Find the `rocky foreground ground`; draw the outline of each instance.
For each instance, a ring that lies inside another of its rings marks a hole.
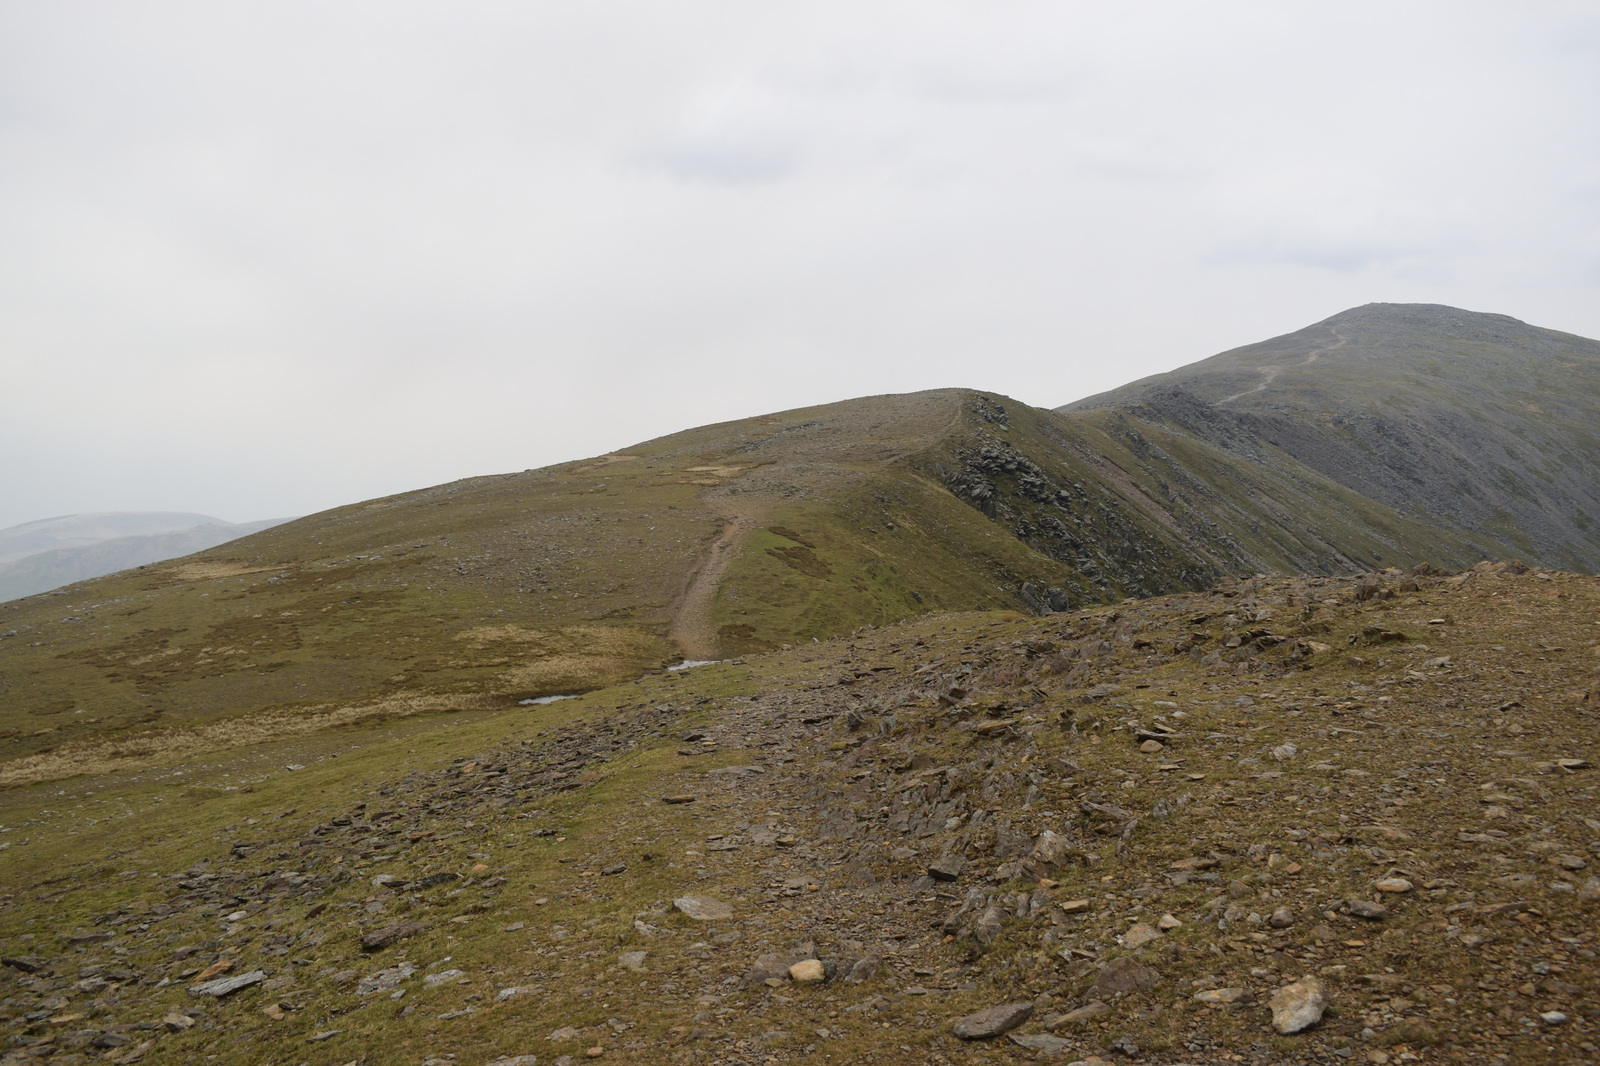
[[[405,735],[373,731],[144,775],[69,782],[6,796],[0,934],[4,1063],[567,1064],[590,1058],[672,1063],[1062,1061],[1152,1063],[1592,1063],[1600,1040],[1600,807],[1592,749],[1600,704],[1600,580],[1487,563],[1462,575],[1383,573],[1331,580],[1261,578],[1211,591],[1044,617],[944,615]]]

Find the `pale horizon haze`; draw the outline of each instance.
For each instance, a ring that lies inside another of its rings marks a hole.
[[[184,510],[240,522],[318,510],[437,483],[594,455],[695,425],[871,394],[968,385],[1051,407],[1376,301],[1443,303],[1600,338],[1600,4],[1571,2],[1485,3],[788,3],[28,2],[0,0],[0,527],[73,512]]]

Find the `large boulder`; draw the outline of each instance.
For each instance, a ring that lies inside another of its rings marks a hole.
[[[1268,1002],[1273,1014],[1272,1024],[1278,1033],[1285,1035],[1297,1033],[1316,1024],[1321,1020],[1327,1005],[1325,991],[1321,981],[1315,977],[1305,977],[1277,990]]]

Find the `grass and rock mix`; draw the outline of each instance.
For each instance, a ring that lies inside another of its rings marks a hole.
[[[939,614],[686,670],[655,673],[547,705],[469,707],[270,739],[130,770],[24,785],[0,793],[0,1061],[8,1063],[569,1064],[591,1059],[693,1064],[1022,1062],[1149,1063],[1583,1063],[1600,1059],[1600,775],[1592,748],[1600,706],[1600,580],[1487,563],[1459,574],[1392,570],[1345,578],[1258,577],[1209,590],[1030,617],[1004,612]]]

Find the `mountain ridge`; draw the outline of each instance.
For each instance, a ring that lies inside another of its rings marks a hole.
[[[1340,313],[1302,330],[1239,348],[1057,408],[1068,415],[1116,408],[1143,424],[1163,426],[1257,463],[1286,456],[1375,501],[1456,531],[1488,537],[1508,553],[1588,572],[1600,570],[1600,530],[1588,516],[1600,512],[1600,428],[1600,342],[1528,325],[1508,316],[1470,312],[1441,305],[1369,304]]]
[[[242,523],[207,522],[158,532],[88,540],[80,535],[71,539],[80,542],[65,546],[32,551],[0,562],[0,602],[45,592],[69,584],[198,552],[282,523],[286,518]],[[40,523],[30,523],[16,529],[27,529]],[[191,516],[173,515],[174,519]]]
[[[870,397],[690,429],[592,459],[453,482],[317,513],[195,554],[0,605],[0,1025],[8,1063],[360,1062],[376,1066],[752,1063],[1163,1062],[1590,1062],[1600,1021],[1595,731],[1600,709],[1600,577],[1481,558],[1507,552],[1446,489],[1419,499],[1455,525],[1377,500],[1384,476],[1437,478],[1442,464],[1374,447],[1365,470],[1342,461],[1395,406],[1350,391],[1352,356],[1436,405],[1484,390],[1430,378],[1384,314],[1388,323],[1323,326],[1113,403],[1062,413],[962,388]],[[1550,456],[1582,451],[1587,378],[1573,373],[1545,423],[1515,405],[1554,379],[1536,372],[1481,412],[1484,436],[1538,429]],[[1564,483],[1528,473],[1497,488],[1536,513]],[[1537,356],[1434,338],[1457,357],[1520,365]],[[1394,434],[1439,424],[1425,403]],[[1318,394],[1346,405],[1322,419]]]
[[[332,509],[187,557],[0,605],[0,759],[20,779],[70,768],[76,755],[148,761],[179,747],[257,735],[252,720],[303,730],[445,710],[512,708],[520,700],[593,691],[660,671],[677,661],[755,654],[941,610],[1013,610],[1036,614],[1200,589],[1258,573],[1333,575],[1426,564],[1454,571],[1493,557],[1556,565],[1567,555],[1497,529],[1444,521],[1373,498],[1345,468],[1287,438],[1266,415],[1221,409],[1188,389],[1141,390],[1126,401],[1052,413],[997,394],[958,389],[868,397],[688,429],[592,459],[468,479]],[[1328,388],[1342,381],[1336,360],[1385,358],[1360,328],[1339,322],[1357,341],[1336,348],[1325,324],[1225,361],[1224,379],[1203,380],[1218,400],[1248,408],[1276,402],[1297,377],[1283,370],[1258,394],[1264,352],[1297,354]],[[1339,426],[1290,419],[1290,425],[1347,447]],[[1577,410],[1590,401],[1581,389],[1561,402]]]

